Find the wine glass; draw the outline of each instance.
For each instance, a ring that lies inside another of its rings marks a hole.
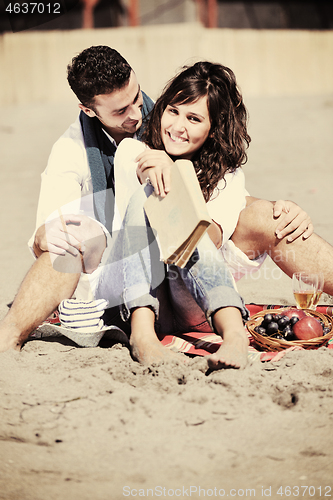
[[[312,306],[317,294],[318,286],[318,274],[314,273],[310,273],[303,271],[294,273],[292,278],[293,284],[293,292],[296,303],[297,309],[308,309]]]
[[[317,275],[318,277],[318,281],[317,290],[314,296],[311,304],[310,309],[315,310],[318,303],[323,292],[324,284],[324,275],[323,273],[319,273]]]

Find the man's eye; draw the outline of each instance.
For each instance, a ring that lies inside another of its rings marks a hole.
[[[122,111],[118,111],[118,115],[123,115],[125,112],[125,110],[120,110]]]

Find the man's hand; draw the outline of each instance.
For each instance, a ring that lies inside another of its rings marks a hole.
[[[99,265],[104,251],[106,247],[106,236],[100,224],[96,221],[85,215],[64,215],[61,217],[57,218],[42,226],[37,230],[34,245],[34,250],[37,258],[44,252],[49,252],[52,256],[52,263],[57,256],[66,256],[65,261],[58,257],[57,261],[56,270],[63,272],[78,272],[78,266],[77,262],[82,262],[82,270],[86,273],[92,273]],[[61,263],[67,268],[71,270],[62,270]],[[67,265],[67,262],[76,264],[71,264]],[[79,256],[79,261],[75,258]]]
[[[281,219],[276,229],[275,233],[278,239],[281,239],[287,236],[287,241],[291,242],[300,236],[304,239],[310,237],[314,230],[314,228],[311,219],[305,211],[294,202],[287,200],[279,200],[273,203],[273,215],[275,219]]]
[[[148,178],[154,189],[157,194],[164,198],[170,190],[171,186],[170,179],[170,170],[173,164],[173,162],[166,152],[161,150],[152,150],[148,149],[135,158],[138,163],[136,172],[141,184],[146,183]]]
[[[43,252],[48,252],[57,255],[64,255],[68,252],[74,256],[78,256],[79,252],[83,253],[85,249],[83,242],[83,238],[78,237],[77,231],[74,229],[81,225],[84,216],[72,215],[65,215],[55,219],[41,226],[38,229],[35,236],[34,245],[34,252],[38,258]]]

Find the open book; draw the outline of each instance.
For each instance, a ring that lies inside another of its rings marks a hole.
[[[155,192],[147,199],[144,206],[147,217],[151,226],[157,233],[157,240],[160,250],[161,258],[165,263],[177,265],[179,267],[184,267],[188,261],[200,240],[212,222],[207,209],[206,205],[192,162],[188,160],[177,160],[171,170],[171,189],[165,198],[156,195]]]

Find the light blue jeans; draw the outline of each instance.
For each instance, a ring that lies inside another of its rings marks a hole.
[[[235,288],[232,276],[222,257],[207,234],[203,236],[187,264],[183,269],[173,265],[167,266],[161,261],[154,231],[150,226],[144,211],[143,204],[154,188],[148,185],[139,188],[130,200],[123,222],[123,228],[116,237],[108,262],[97,289],[97,298],[106,298],[111,305],[120,305],[122,319],[127,322],[133,308],[148,307],[154,311],[156,320],[155,327],[157,332],[170,333],[193,330],[210,332],[214,330],[212,318],[219,309],[231,306],[239,309],[244,319],[248,319],[248,312],[242,299]]]

